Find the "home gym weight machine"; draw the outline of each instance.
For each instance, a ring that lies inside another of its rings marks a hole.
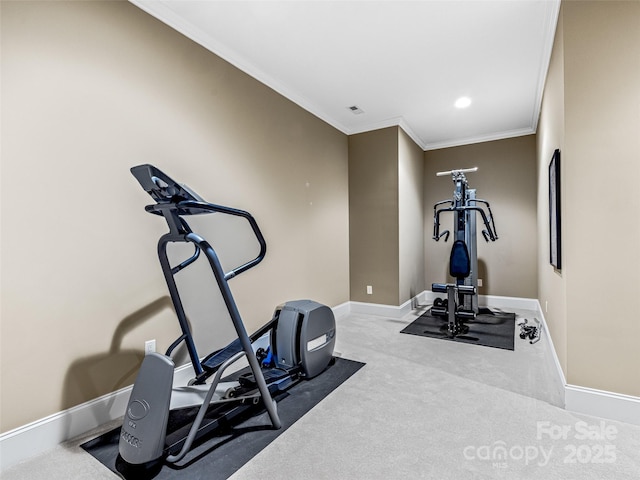
[[[446,176],[451,175],[455,188],[452,199],[438,202],[434,205],[434,222],[433,239],[439,241],[443,236],[446,243],[450,234],[449,229],[440,233],[440,215],[444,212],[454,212],[454,241],[450,252],[449,271],[450,276],[455,278],[455,283],[432,283],[432,292],[448,294],[446,299],[436,298],[431,311],[432,315],[447,318],[446,333],[449,338],[468,333],[469,329],[465,322],[475,319],[479,311],[477,293],[477,276],[478,272],[476,230],[476,214],[480,214],[485,228],[481,232],[487,242],[498,240],[494,221],[490,206],[487,201],[476,198],[476,190],[469,188],[465,173],[476,172],[478,167],[439,172],[436,176]]]
[[[158,255],[182,333],[164,354],[150,353],[145,356],[136,379],[126,410],[119,438],[119,454],[115,467],[127,478],[143,478],[159,471],[164,463],[175,463],[183,459],[196,440],[248,414],[258,405],[264,405],[273,428],[281,427],[274,396],[303,379],[310,379],[322,373],[332,361],[335,341],[335,318],[330,308],[310,300],[291,301],[277,308],[271,321],[251,335],[247,333],[228,284],[229,280],[260,263],[266,254],[266,243],[255,220],[248,212],[206,202],[186,186],[177,183],[151,164],[132,167],[131,172],[156,203],[145,208],[147,212],[162,216],[170,229],[158,242]],[[203,358],[199,356],[174,277],[195,262],[202,253],[208,261],[237,334],[237,339],[224,348]],[[248,222],[260,247],[257,257],[228,272],[224,271],[216,252],[206,240],[191,230],[186,220],[189,216],[214,213],[241,217]],[[186,346],[195,376],[186,386],[173,387],[174,362],[170,356],[181,343]],[[167,246],[172,243],[192,244],[195,248],[192,256],[172,267],[167,252]],[[234,373],[230,367],[245,357],[249,367]],[[269,344],[266,348],[257,346],[260,342]]]

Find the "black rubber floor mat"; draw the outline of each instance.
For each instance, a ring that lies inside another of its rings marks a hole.
[[[226,479],[234,473],[288,428],[362,367],[363,363],[336,357],[335,363],[320,375],[310,380],[299,382],[277,398],[278,412],[283,425],[279,430],[272,429],[268,415],[263,412],[242,422],[221,435],[210,438],[192,449],[182,461],[175,465],[163,465],[159,472],[148,473],[144,478],[167,479]],[[121,475],[116,468],[120,427],[83,444],[81,447],[116,474]],[[134,478],[143,477],[139,475]]]
[[[475,320],[466,323],[469,327],[469,333],[451,338],[446,335],[446,319],[442,317],[431,316],[430,309],[401,331],[403,333],[442,339],[452,341],[479,345],[510,350],[514,350],[515,313],[479,313]]]

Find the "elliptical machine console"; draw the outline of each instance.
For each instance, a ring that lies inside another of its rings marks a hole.
[[[158,242],[159,259],[182,333],[169,347],[165,354],[151,353],[145,356],[136,379],[126,410],[120,435],[117,468],[126,478],[140,478],[142,471],[147,475],[162,468],[163,463],[175,463],[184,458],[196,439],[214,433],[216,429],[262,403],[274,428],[281,427],[274,396],[301,380],[312,378],[322,373],[332,362],[335,342],[335,319],[331,308],[311,300],[290,301],[276,308],[273,318],[256,332],[250,335],[246,331],[227,281],[262,262],[266,252],[266,243],[254,218],[246,211],[209,203],[186,186],[176,182],[154,166],[146,164],[133,167],[131,172],[156,203],[145,207],[146,212],[162,216],[170,229]],[[238,338],[222,349],[202,357],[197,350],[174,277],[195,262],[202,254],[207,258]],[[187,219],[190,215],[218,213],[242,217],[249,223],[260,246],[259,254],[247,263],[225,272],[213,247],[203,238],[190,229]],[[171,357],[174,349],[185,343],[195,375],[188,385],[179,387],[173,385],[174,363]],[[168,244],[178,242],[194,244],[194,254],[177,265],[171,265],[167,253]],[[242,371],[224,376],[226,371],[241,358],[246,358],[249,366]]]

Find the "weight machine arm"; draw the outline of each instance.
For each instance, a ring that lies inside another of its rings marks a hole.
[[[437,202],[434,206],[434,222],[433,239],[437,241],[444,236],[446,243],[450,233],[448,229],[440,234],[440,214],[447,211],[458,212],[475,211],[480,213],[485,227],[482,234],[486,241],[496,241],[498,237],[492,212],[488,201],[477,199],[469,200],[473,205],[468,204],[465,194],[467,183],[465,173],[477,172],[478,167],[471,168],[459,169],[437,172],[435,176],[446,176],[451,175],[456,186],[453,200],[446,200]],[[447,208],[437,208],[446,204],[450,206]],[[484,205],[485,208],[476,206],[478,203]]]
[[[489,216],[488,218],[483,208],[475,206],[453,206],[446,208],[437,209],[437,205],[447,203],[450,201],[438,202],[434,207],[434,230],[433,239],[437,241],[443,236],[445,236],[445,242],[447,241],[449,234],[448,230],[442,233],[439,232],[440,220],[440,214],[443,212],[451,212],[460,211],[464,212],[469,211],[474,211],[479,212],[481,216],[486,229],[482,231],[482,233],[486,241],[494,241],[498,239],[493,221],[493,217],[487,201],[480,200],[475,200],[475,202],[480,202],[487,205]]]
[[[441,237],[445,236],[445,243],[448,239],[450,234],[449,230],[445,230],[444,232],[440,233],[439,228],[440,228],[439,219],[439,213],[438,208],[440,205],[449,204],[449,209],[441,209],[441,211],[446,210],[451,210],[454,206],[454,202],[451,200],[438,201],[434,206],[434,222],[433,239],[439,241]]]
[[[479,199],[475,199],[476,204],[477,203],[481,203],[485,205],[487,210],[489,222],[492,228],[494,238],[493,241],[494,241],[499,238],[497,232],[492,212],[490,206],[489,202],[484,200]],[[483,237],[484,235],[487,240],[488,232],[483,231]]]

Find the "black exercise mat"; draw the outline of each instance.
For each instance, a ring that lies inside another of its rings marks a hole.
[[[464,343],[474,344],[510,350],[514,350],[515,314],[501,312],[487,313],[488,309],[482,309],[474,321],[465,322],[469,329],[468,333],[450,339],[446,333],[447,322],[445,317],[433,316],[429,310],[400,332],[404,333],[442,339]]]
[[[360,369],[365,364],[346,359],[336,358],[335,363],[319,376],[307,381],[301,381],[277,397],[278,411],[283,427],[278,430],[272,429],[268,414],[264,412],[245,421],[230,429],[227,434],[211,438],[192,449],[181,462],[175,465],[164,465],[154,478],[159,480],[170,479],[226,479],[234,473],[324,398]],[[117,474],[116,465],[120,427],[81,445],[84,449],[109,469]]]

